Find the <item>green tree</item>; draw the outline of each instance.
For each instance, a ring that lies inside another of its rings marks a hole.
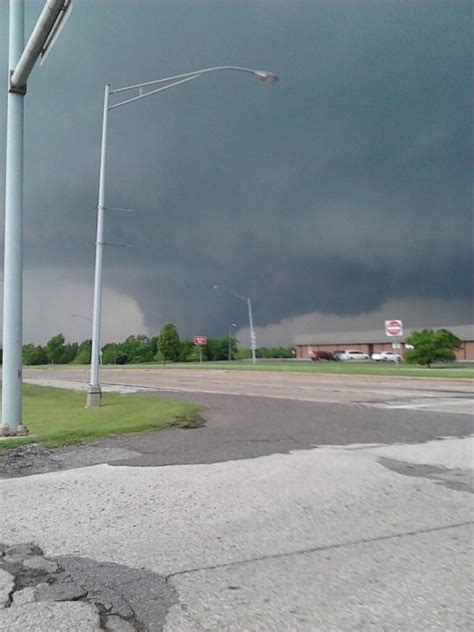
[[[77,342],[76,342],[65,345],[65,352],[64,359],[65,363],[70,363],[74,361],[76,357],[78,352],[79,346]]]
[[[189,339],[184,339],[186,340],[181,340],[180,345],[180,349],[178,359],[179,362],[193,361],[190,358],[195,348],[194,341]]]
[[[138,363],[151,362],[156,352],[156,338],[150,338],[144,335],[139,335],[137,336],[129,336],[124,343],[120,344],[120,352],[127,357],[127,363]]]
[[[45,350],[42,346],[38,345],[37,347],[36,345],[36,351],[35,364],[38,365],[43,365],[48,363],[47,355],[46,354]]]
[[[45,347],[45,351],[47,358],[48,362],[54,364],[64,364],[69,362],[69,351],[65,344],[65,338],[62,333],[52,337],[47,343]]]
[[[42,346],[36,346],[32,344],[23,345],[23,363],[26,365],[36,365],[47,364],[48,360],[46,354]]]
[[[154,356],[153,360],[157,363],[164,363],[164,357],[161,351],[158,350]]]
[[[246,347],[239,347],[235,355],[237,360],[243,360],[250,359],[251,357],[251,352],[250,348]]]
[[[91,360],[91,356],[92,342],[91,340],[86,340],[81,343],[78,348],[77,353],[73,361],[74,364],[90,364]]]
[[[180,338],[176,326],[172,323],[166,323],[161,331],[157,341],[157,346],[159,351],[163,357],[163,364],[165,365],[168,360],[174,362],[178,359],[180,351]]]
[[[405,340],[408,344],[413,345],[414,349],[409,351],[405,355],[405,361],[425,365],[429,368],[434,362],[443,362],[455,360],[456,357],[454,351],[460,348],[462,344],[461,340],[448,330],[444,329],[435,330],[431,329],[425,329],[421,331],[415,331]]]
[[[102,364],[118,364],[122,365],[127,363],[128,359],[126,355],[122,351],[122,344],[112,343],[107,343],[102,349]]]
[[[151,338],[145,335],[140,335],[136,336],[132,335],[127,338],[124,342],[118,343],[109,343],[102,348],[102,360],[103,364],[118,364],[141,363],[152,362],[156,353],[157,347],[156,337]]]
[[[206,347],[207,355],[207,359],[210,361],[219,361],[228,359],[228,337],[223,337],[221,338],[208,338]]]
[[[186,361],[191,362],[199,362],[201,358],[200,353],[199,347],[198,346],[193,344],[192,350],[191,348],[186,358]],[[201,350],[202,356],[202,357],[203,362],[206,358],[206,350],[204,346]]]

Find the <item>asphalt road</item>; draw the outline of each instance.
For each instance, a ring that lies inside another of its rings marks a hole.
[[[275,454],[288,454],[292,451],[341,445],[375,445],[425,442],[447,436],[466,437],[474,432],[474,423],[470,416],[415,411],[383,410],[365,407],[256,397],[175,392],[148,393],[150,395],[197,402],[205,406],[205,426],[189,430],[170,430],[164,432],[115,438],[102,442],[104,446],[127,449],[139,454],[128,458],[113,461],[117,464],[124,464],[140,466],[223,462],[239,459],[246,459]]]
[[[439,379],[404,377],[337,375],[310,373],[197,369],[150,369],[129,367],[123,368],[102,368],[101,373],[101,384],[120,387],[130,386],[135,388],[205,394],[247,395],[301,401],[336,403],[388,409],[412,409],[467,414],[474,410],[473,379]],[[45,369],[25,369],[25,379],[57,381],[86,386],[89,376],[87,368],[56,367]]]
[[[48,453],[45,472],[2,481],[2,540],[8,544],[34,541],[48,557],[72,555],[74,569],[94,565],[113,574],[113,568],[142,570],[144,595],[155,584],[169,589],[159,620],[145,612],[141,622],[145,629],[171,632],[242,631],[437,630],[472,630],[474,623],[472,604],[473,572],[472,415],[468,415],[471,386],[466,382],[321,378],[308,383],[308,375],[207,374],[190,376],[176,371],[165,371],[174,389],[167,392],[164,374],[103,372],[107,382],[144,387],[149,394],[198,401],[207,406],[205,427],[189,430],[174,430],[109,440],[93,446]],[[68,371],[54,378],[79,385],[84,375]],[[224,393],[249,389],[250,395]],[[50,371],[35,378],[51,380]]]

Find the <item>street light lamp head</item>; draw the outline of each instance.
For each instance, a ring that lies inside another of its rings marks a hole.
[[[279,79],[278,75],[274,73],[266,71],[260,70],[256,70],[254,71],[253,72],[254,76],[258,78],[261,82],[269,85],[272,84],[276,83]]]

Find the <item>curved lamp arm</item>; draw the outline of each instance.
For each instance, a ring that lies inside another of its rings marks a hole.
[[[237,66],[216,66],[177,75],[155,80],[154,81],[131,85],[111,91],[111,94],[114,94],[130,90],[137,89],[170,81],[174,81],[187,78],[218,71],[238,71],[251,74],[264,83],[271,84],[276,83],[279,79],[278,75],[272,72],[261,70],[253,69]]]
[[[237,298],[247,304],[249,299],[239,294],[235,291],[231,289],[216,284],[212,286],[214,290],[220,289],[227,292],[232,294]]]

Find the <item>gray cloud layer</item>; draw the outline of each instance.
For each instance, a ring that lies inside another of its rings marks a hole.
[[[136,216],[107,216],[107,239],[133,243],[134,249],[109,249],[106,254],[105,281],[110,289],[137,302],[146,326],[152,330],[172,319],[187,333],[223,333],[242,308],[229,297],[212,294],[212,283],[223,283],[254,299],[256,322],[261,326],[311,312],[352,316],[374,311],[391,299],[411,299],[415,313],[420,299],[453,300],[452,322],[459,320],[456,306],[471,294],[472,264],[471,106],[470,3],[158,2],[77,3],[71,20],[45,66],[34,71],[27,98],[25,230],[27,269],[71,269],[70,278],[83,284],[91,283],[103,83],[119,86],[217,64],[235,64],[272,69],[281,75],[281,83],[267,88],[241,74],[210,76],[111,113],[107,192],[108,205],[135,207]],[[7,15],[1,15],[2,58],[6,59]],[[39,3],[32,3],[27,16],[31,25],[38,14]],[[1,80],[5,86],[6,67],[3,63]]]

